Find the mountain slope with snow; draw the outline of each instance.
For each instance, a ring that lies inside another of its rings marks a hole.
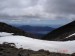
[[[56,29],[46,35],[41,39],[46,40],[59,41],[64,41],[67,40],[65,41],[71,40],[75,40],[75,37],[71,38],[70,36],[70,39],[66,38],[67,37],[70,35],[74,34],[75,32],[75,19],[74,21],[70,23]],[[66,40],[64,40],[64,39],[65,39]]]
[[[13,43],[17,46],[15,47],[18,48],[28,49],[32,50],[37,51],[41,49],[51,51],[49,52],[54,52],[63,53],[70,54],[75,53],[75,41],[67,41],[63,42],[59,41],[48,41],[35,39],[23,36],[4,36],[6,37],[1,37],[0,40],[0,44],[3,44],[4,42]]]
[[[34,38],[38,36],[36,36],[34,34],[27,32],[24,31],[15,27],[5,23],[1,22],[0,23],[0,32],[4,32],[13,33],[13,35],[18,35],[30,37]]]

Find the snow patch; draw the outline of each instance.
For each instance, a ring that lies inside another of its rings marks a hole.
[[[72,34],[65,38],[68,38],[74,36],[75,36],[75,33]]]
[[[1,32],[0,33],[0,37],[8,36],[12,36],[13,34],[13,33]]]
[[[49,52],[54,52],[63,53],[70,54],[75,53],[75,41],[67,41],[63,42],[59,41],[52,41],[40,40],[27,37],[23,36],[7,36],[5,37],[1,37],[0,40],[0,44],[3,44],[4,42],[13,43],[17,46],[15,47],[18,48],[28,49],[32,50],[37,51],[41,49],[51,51]]]

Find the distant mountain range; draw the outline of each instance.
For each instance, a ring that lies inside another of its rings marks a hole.
[[[19,28],[24,30],[25,31],[39,31],[37,32],[42,31],[50,31],[54,29],[52,27],[44,26],[33,26],[25,25],[21,25],[23,26],[19,26]]]
[[[49,40],[56,41],[60,41],[71,40],[75,40],[75,21],[72,22],[59,28],[54,30],[46,35],[41,39],[45,40]]]
[[[26,32],[22,30],[12,26],[2,22],[0,22],[0,32],[3,32],[14,33],[14,35],[20,35],[30,37],[34,38],[38,36],[36,36],[34,34]]]
[[[24,31],[32,33],[35,35],[40,36],[38,37],[43,37],[45,35],[49,32],[50,32],[56,28],[54,28],[46,26],[35,26],[25,25],[21,25],[23,26],[18,26],[18,28]]]
[[[67,40],[75,40],[75,21],[72,22],[66,25],[65,25],[56,29],[51,27],[41,27],[41,26],[28,26],[28,25],[25,26],[24,24],[23,26],[20,26],[16,28],[16,27],[14,27],[10,25],[5,23],[6,23],[0,22],[0,32],[8,32],[8,33],[14,33],[14,35],[28,36],[27,37],[38,38],[38,39],[43,39],[43,40],[51,40],[51,41],[67,41]],[[19,29],[18,28],[19,28]],[[54,29],[55,29],[55,30]],[[49,32],[49,33],[48,32]],[[47,33],[48,33],[48,34]],[[44,36],[44,37],[43,36]]]
[[[3,32],[14,33],[14,35],[21,35],[29,37],[36,38],[40,39],[41,38],[46,34],[51,31],[55,29],[54,28],[48,27],[38,26],[34,26],[24,25],[16,27],[10,25],[2,22],[0,22],[0,32]]]

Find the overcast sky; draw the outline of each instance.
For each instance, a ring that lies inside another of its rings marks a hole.
[[[59,19],[63,20],[67,20],[70,21],[75,20],[75,0],[0,0],[0,21],[5,20],[12,20],[16,19],[17,21],[28,20],[34,19],[34,22],[36,20],[37,21],[46,20],[50,21],[48,20],[61,20]],[[6,16],[10,16],[10,18],[8,17]]]

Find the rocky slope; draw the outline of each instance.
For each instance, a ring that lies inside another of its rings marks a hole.
[[[61,41],[70,40],[75,40],[75,39],[74,35],[69,38],[65,38],[75,33],[75,21],[72,22],[59,28],[54,30],[53,31],[49,33],[41,39],[46,40]]]
[[[14,33],[14,35],[20,35],[30,37],[34,38],[38,36],[36,36],[34,34],[23,31],[22,30],[12,26],[2,22],[0,22],[0,32],[3,32]]]
[[[36,51],[29,50],[20,48],[20,49],[15,48],[15,45],[12,43],[3,43],[5,44],[0,44],[0,56],[75,56],[75,54],[65,54],[57,53],[53,53],[46,51],[42,50]]]

